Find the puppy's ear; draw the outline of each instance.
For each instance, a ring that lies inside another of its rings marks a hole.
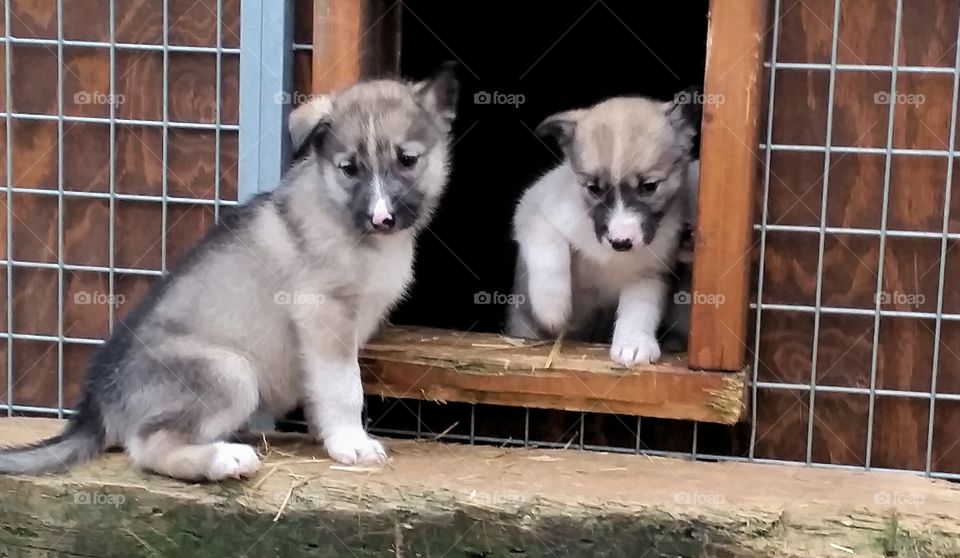
[[[307,157],[312,149],[319,150],[322,148],[324,140],[329,134],[331,123],[326,117],[319,122],[308,132],[306,137],[299,146],[294,145],[296,148],[293,155],[293,161],[295,162]]]
[[[447,61],[440,66],[429,79],[414,85],[414,91],[420,105],[425,109],[440,116],[441,120],[449,129],[456,115],[456,107],[459,96],[459,82],[456,76],[456,70],[457,62]]]
[[[677,132],[679,140],[684,146],[686,150],[690,149],[693,143],[693,139],[698,132],[702,119],[703,95],[698,87],[692,86],[674,95],[674,99],[664,104],[664,110],[670,124]]]
[[[538,136],[545,137],[553,137],[561,147],[565,148],[571,144],[573,139],[577,124],[585,111],[581,109],[557,113],[548,117],[538,125],[535,131]]]
[[[665,112],[672,126],[677,129],[687,128],[691,128],[695,129],[699,127],[702,116],[702,109],[703,95],[698,86],[691,86],[675,94],[673,100],[665,104]]]
[[[288,121],[288,128],[291,138],[291,149],[296,153],[295,160],[305,154],[305,147],[309,144],[308,140],[315,135],[321,122],[327,122],[332,109],[332,99],[327,95],[320,95],[301,105],[290,113]]]

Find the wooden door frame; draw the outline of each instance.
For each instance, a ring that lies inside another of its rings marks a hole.
[[[608,361],[604,346],[567,343],[523,343],[488,334],[463,334],[425,328],[391,328],[362,351],[365,392],[391,397],[488,403],[598,412],[612,412],[730,424],[742,418],[746,403],[745,357],[750,280],[753,197],[760,178],[758,150],[763,104],[763,68],[770,1],[711,0],[704,99],[724,101],[705,104],[701,152],[700,217],[696,233],[693,295],[708,294],[712,297],[692,296],[692,325],[689,359],[667,357],[660,363],[623,370]],[[400,6],[381,0],[315,0],[313,79],[314,94],[339,89],[367,76],[399,75],[400,60]]]

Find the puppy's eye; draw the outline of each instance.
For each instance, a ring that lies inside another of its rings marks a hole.
[[[659,182],[645,182],[640,185],[640,192],[647,194],[651,194],[655,192],[659,186]]]
[[[419,155],[408,153],[410,152],[400,152],[398,155],[398,161],[402,167],[409,169],[415,167],[420,159]]]
[[[351,159],[340,162],[338,165],[339,170],[347,177],[352,178],[356,177],[359,171],[357,164]]]
[[[602,188],[599,183],[595,180],[589,180],[585,182],[584,181],[583,185],[591,195],[598,196],[602,192]]]

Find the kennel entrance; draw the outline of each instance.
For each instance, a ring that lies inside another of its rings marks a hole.
[[[539,7],[512,7],[510,21],[500,21],[499,11],[467,6],[433,6],[426,3],[353,2],[332,0],[315,2],[309,39],[312,43],[310,90],[317,93],[333,90],[365,76],[393,75],[424,76],[443,59],[459,60],[462,82],[450,186],[435,221],[421,237],[416,281],[410,300],[394,313],[396,325],[383,332],[364,352],[365,386],[368,394],[391,398],[619,414],[731,424],[741,419],[745,405],[745,360],[753,189],[759,178],[755,147],[759,142],[765,23],[768,10],[729,2],[713,2],[707,39],[707,1],[681,8],[576,4],[546,12]],[[525,342],[500,336],[496,301],[508,303],[515,251],[510,236],[511,211],[523,188],[558,160],[557,153],[532,133],[538,122],[552,112],[592,104],[609,96],[639,94],[665,99],[689,85],[705,83],[703,100],[724,100],[706,105],[702,135],[702,200],[692,293],[693,330],[688,354],[667,354],[658,364],[625,370],[610,362],[606,346],[566,342]],[[674,43],[673,58],[657,56]],[[645,76],[624,69],[634,63]],[[588,39],[603,35],[603,46]]]

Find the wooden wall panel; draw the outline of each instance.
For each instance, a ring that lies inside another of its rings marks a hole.
[[[115,231],[116,237],[123,240],[116,245],[115,263],[119,267],[157,270],[161,269],[161,244],[162,216],[156,202],[147,202],[118,200],[115,206]]]
[[[879,229],[882,213],[881,202],[882,198],[885,160],[882,155],[842,153],[837,155],[831,162],[830,175],[830,188],[827,206],[827,226],[834,227],[865,228]]]
[[[163,0],[125,0],[116,4],[116,37],[118,42],[153,44],[163,44]]]
[[[57,198],[52,196],[15,193],[13,197],[12,212],[14,217],[12,223],[12,231],[15,241],[13,247],[13,256],[15,260],[38,262],[53,263],[57,262],[57,230],[58,208]]]
[[[866,444],[868,420],[869,398],[865,395],[819,392],[816,396],[814,407],[814,419],[812,457],[813,462],[861,466],[866,464]]]
[[[951,1],[935,0],[910,0],[903,3],[903,13],[899,64],[914,66],[933,66],[948,67],[953,66],[956,54],[957,25],[960,20],[960,3]]]
[[[941,157],[895,156],[891,163],[890,195],[888,221],[888,229],[938,232],[942,231],[946,186],[947,158]]]
[[[923,470],[925,466],[929,415],[929,401],[924,399],[878,396],[875,402],[872,461],[873,467],[919,470]]]
[[[776,304],[814,305],[816,296],[816,281],[817,263],[816,258],[819,248],[819,237],[814,234],[802,234],[773,231],[767,233],[763,301]]]
[[[775,144],[823,145],[826,134],[827,112],[827,103],[829,88],[829,75],[821,71],[788,69],[777,72],[775,98],[778,108],[774,113],[772,124],[772,139]],[[803,121],[802,126],[796,124]]]
[[[58,131],[56,122],[48,121],[18,120],[12,122],[13,157],[12,166],[13,173],[12,182],[14,186],[24,188],[56,188],[58,170],[57,143]]]
[[[894,147],[898,148],[947,150],[948,146],[953,83],[953,76],[942,74],[903,73],[898,75],[894,123]]]
[[[108,334],[108,329],[110,309],[109,286],[109,277],[106,273],[73,271],[64,274],[65,289],[64,294],[64,330],[74,337],[103,338]]]
[[[109,266],[109,227],[110,217],[109,200],[103,199],[69,198],[64,198],[64,263],[78,265]]]
[[[806,439],[809,417],[809,395],[806,391],[759,389],[757,397],[757,416],[755,456],[760,458],[803,461],[806,455]]]
[[[935,411],[935,422],[933,443],[932,466],[932,471],[951,473],[960,473],[960,427],[960,402],[954,401],[938,401]]]
[[[66,40],[78,40],[108,42],[110,38],[110,14],[109,10],[110,0],[69,0],[62,2],[63,14],[63,35]]]
[[[157,127],[123,126],[116,130],[116,192],[128,194],[160,195],[162,191],[162,131]]]
[[[941,333],[937,388],[939,393],[960,394],[960,321],[943,321],[941,328]]]
[[[57,59],[56,50],[46,46],[18,44],[11,48],[11,102],[14,112],[18,112],[57,115]]]
[[[827,234],[824,241],[823,276],[821,295],[821,304],[827,306],[847,307],[873,309],[875,305],[875,293],[879,263],[879,239],[871,236]],[[816,260],[818,253],[814,252],[806,257]]]
[[[877,371],[877,388],[884,389],[926,392],[930,392],[933,360],[935,321],[926,319],[883,317],[880,322],[880,330]]]
[[[13,301],[13,327],[15,332],[22,333],[44,335],[57,335],[57,270],[37,268],[14,268],[13,277],[14,292]]]
[[[931,312],[936,310],[937,293],[939,278],[941,240],[925,238],[903,238],[895,237],[887,239],[884,266],[883,289],[881,293],[881,304],[884,309]]]
[[[114,309],[115,319],[123,319],[129,312],[133,310],[146,294],[152,284],[156,281],[156,277],[140,275],[122,274],[115,275],[115,291],[117,295],[117,303]]]
[[[63,91],[64,99],[64,114],[71,116],[109,117],[111,101],[110,94],[110,55],[108,49],[93,48],[64,47]]]
[[[216,47],[217,0],[169,0],[169,19],[170,23],[169,42],[172,45]],[[222,43],[224,47],[239,47],[239,8],[240,0],[223,0],[222,13]]]
[[[167,249],[168,261],[175,262],[203,237],[206,232],[214,225],[214,212],[212,206],[204,205],[173,204],[168,208],[167,239]]]
[[[882,99],[883,94],[891,89],[890,74],[881,72],[859,72],[843,71],[836,74],[832,144],[833,146],[878,148],[886,146],[889,120],[889,105],[878,101]],[[847,154],[834,154],[830,165],[835,164],[834,160],[850,155]]]
[[[895,22],[896,0],[844,0],[841,4],[837,58],[840,64],[876,64],[887,65],[892,63],[892,57]]]
[[[57,23],[56,16],[57,0],[8,0],[10,4],[11,16],[11,34],[17,37],[57,39]]]
[[[796,225],[815,226],[819,224],[821,206],[823,179],[823,153],[778,151],[772,154],[770,168],[771,175],[768,198],[768,223],[776,225]],[[762,189],[758,189],[758,195],[761,199],[760,210],[754,213],[759,221],[762,208]]]
[[[116,54],[116,90],[118,98],[122,97],[125,102],[117,104],[116,117],[124,119],[161,120],[163,116],[163,58],[161,53],[150,51],[146,52],[119,50]]]
[[[874,318],[866,316],[847,316],[831,314],[822,314],[818,344],[817,375],[817,385],[869,388],[871,372]]]
[[[64,127],[64,189],[68,191],[101,192],[109,192],[110,180],[110,153],[108,148],[110,140],[110,129],[108,125],[100,124],[71,122]]]
[[[810,373],[812,358],[814,316],[810,313],[775,311],[766,311],[763,316],[760,337],[760,348],[757,375],[759,381],[770,382],[808,384],[810,380]]]
[[[779,33],[777,58],[779,62],[796,63],[829,63],[831,56],[832,35],[834,4],[834,0],[782,0],[780,7]]]

